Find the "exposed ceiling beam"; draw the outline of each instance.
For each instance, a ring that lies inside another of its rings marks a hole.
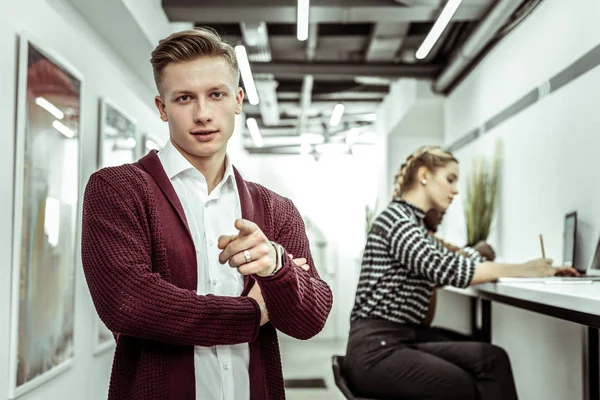
[[[355,93],[368,92],[387,93],[389,90],[387,85],[369,85],[357,83],[353,79],[348,79],[344,81],[315,80],[312,91],[313,95],[337,93],[340,92],[351,92]],[[279,84],[277,90],[279,95],[285,92],[298,92],[302,89],[303,79],[287,80],[281,79],[277,81]]]
[[[277,86],[277,82],[273,79],[272,75],[266,74],[255,74],[255,83],[257,91],[258,92],[260,101],[258,105],[263,119],[267,125],[278,125],[280,113],[278,103],[278,98],[276,90]]]
[[[255,147],[245,147],[246,151],[251,154],[270,155],[288,155],[292,154],[301,155],[301,145],[283,145],[281,146],[264,146],[259,148]],[[360,146],[372,146],[372,144],[362,143],[357,143],[353,145],[352,144],[352,148]],[[349,145],[347,150],[351,151],[351,147]],[[350,154],[349,152],[345,154]]]
[[[217,5],[198,5],[197,0],[163,0],[163,8],[171,21],[206,21],[208,15],[211,23],[237,23],[241,20],[248,21],[264,21],[268,23],[296,23],[297,14],[296,1],[262,0],[220,0]],[[359,0],[333,1],[322,0],[311,3],[310,16],[310,23],[360,23],[376,21],[381,22],[422,22],[435,20],[440,11],[439,5],[420,5],[409,7],[391,4],[389,1],[379,2]],[[467,2],[459,7],[453,19],[454,21],[467,20],[477,20],[482,16],[490,2],[490,0],[474,2]]]
[[[306,126],[302,132],[299,132],[297,127],[290,128],[270,127],[260,127],[261,134],[265,140],[275,138],[299,138],[301,134],[309,132],[312,133],[326,135],[334,135],[345,132],[350,128],[356,128],[367,127],[368,130],[371,125],[371,122],[355,121],[350,124],[346,124],[349,128],[345,128],[340,131],[329,131],[318,122],[312,123]],[[244,132],[243,138],[251,138],[251,134]]]
[[[300,100],[300,107],[301,111],[298,117],[298,132],[299,134],[303,133],[306,128],[308,119],[307,111],[311,104],[312,98],[312,92],[313,84],[314,80],[312,75],[305,75],[303,81]]]
[[[339,102],[350,101],[363,101],[367,100],[376,101],[381,101],[388,92],[373,92],[352,91],[348,92],[333,93],[321,94],[313,94],[312,99],[314,101],[326,101],[326,100]],[[297,92],[278,92],[277,97],[279,101],[288,100],[299,100],[301,95]]]
[[[290,134],[297,132],[298,121],[296,117],[285,117],[280,119],[280,125],[273,127],[265,126],[259,114],[255,114],[251,112],[246,111],[246,116],[255,118],[260,126],[264,126],[262,133],[265,136],[283,133],[285,133],[288,129]],[[363,124],[369,124],[375,121],[374,120],[373,116],[376,110],[374,109],[370,112],[355,113],[346,115],[345,122]],[[312,124],[317,124],[328,123],[330,116],[318,114],[310,117],[309,122]]]
[[[442,67],[441,65],[433,65],[381,64],[360,64],[316,63],[270,62],[272,63],[252,63],[251,68],[254,73],[267,73],[275,75],[278,78],[301,78],[305,75],[313,75],[315,79],[328,79],[353,78],[357,76],[371,76],[397,78],[403,77],[428,79],[436,77]]]
[[[402,44],[404,39],[408,32],[410,25],[409,23],[391,23],[377,23],[372,33],[368,48],[365,55],[365,61],[370,62],[389,62],[393,61]]]
[[[306,111],[310,106],[312,99],[312,95],[314,79],[313,75],[305,75],[303,78],[302,86],[300,94],[300,102],[301,112],[298,118],[298,132],[299,134],[303,133],[306,128],[308,119]],[[318,25],[313,23],[309,27],[308,37],[306,51],[306,58],[308,62],[313,62],[317,46]]]
[[[309,25],[309,34],[307,42],[306,53],[306,57],[307,61],[312,62],[314,59],[317,47],[318,33],[318,25],[313,23]]]
[[[358,114],[375,112],[381,101],[350,100],[348,101],[344,101],[346,115],[358,113]],[[319,115],[325,115],[329,116],[336,102],[328,101],[317,101],[313,100],[310,107],[306,111],[309,118]],[[301,109],[297,101],[279,101],[279,106],[282,120],[286,117],[299,117]],[[244,112],[248,115],[260,115],[259,107],[251,105],[245,102],[243,105]]]
[[[284,154],[300,154],[300,145],[290,145],[288,146],[270,146],[261,148],[251,147],[246,147],[246,150],[251,154],[271,155]]]

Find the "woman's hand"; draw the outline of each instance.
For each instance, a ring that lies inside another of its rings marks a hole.
[[[571,267],[552,267],[552,259],[542,258],[537,259],[533,260],[523,263],[520,271],[523,277],[535,277],[552,276],[556,275],[561,276],[579,276],[579,272]]]

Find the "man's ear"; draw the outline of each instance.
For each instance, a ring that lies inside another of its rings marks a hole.
[[[166,113],[165,111],[165,107],[166,107],[162,98],[159,94],[155,98],[155,104],[160,114],[161,121],[168,122],[168,118]]]
[[[236,107],[235,111],[236,115],[239,115],[242,111],[242,107],[244,96],[244,92],[242,88],[240,87],[238,87],[236,94]]]

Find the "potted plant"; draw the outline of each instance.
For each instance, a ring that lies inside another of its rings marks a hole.
[[[481,241],[486,241],[489,235],[494,217],[497,210],[498,179],[499,177],[499,164],[501,149],[501,143],[497,142],[494,156],[490,163],[483,156],[476,156],[472,161],[471,169],[468,177],[466,203],[464,208],[466,225],[467,239],[467,246],[473,246]]]

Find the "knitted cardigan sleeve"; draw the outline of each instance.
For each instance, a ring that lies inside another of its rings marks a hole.
[[[261,289],[269,315],[270,321],[276,329],[292,337],[303,340],[311,338],[322,330],[332,307],[332,293],[327,283],[320,279],[311,255],[304,223],[297,209],[290,200],[269,192],[271,199],[269,210],[274,222],[276,235],[273,240],[282,245],[286,253],[284,257],[285,263],[280,271],[271,277],[256,278]],[[310,270],[306,271],[295,265],[287,254],[292,254],[294,258],[306,257]]]
[[[119,174],[106,175],[105,169],[92,175],[86,187],[83,204],[81,253],[84,272],[92,298],[99,316],[110,330],[118,334],[179,345],[197,345],[201,346],[228,345],[253,341],[258,336],[260,316],[260,310],[256,302],[247,297],[201,296],[190,290],[180,288],[170,283],[152,270],[152,247],[149,221],[154,217],[148,188],[139,182],[141,178],[137,176],[118,179]]]

